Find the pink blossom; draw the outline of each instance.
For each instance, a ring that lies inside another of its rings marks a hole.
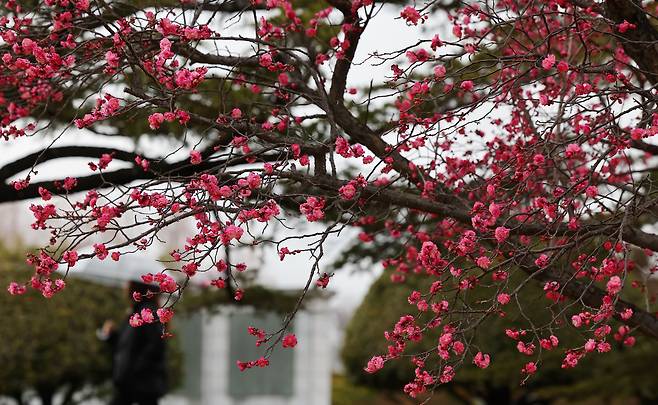
[[[384,366],[384,359],[380,356],[374,356],[369,360],[366,368],[365,369],[366,372],[370,373],[374,373],[383,368]]]
[[[63,188],[67,191],[70,191],[74,189],[77,185],[77,179],[75,178],[70,177],[66,177],[64,180],[62,187]]]
[[[40,187],[39,186],[38,191],[41,197],[44,201],[47,201],[51,199],[52,198],[52,194],[46,189],[42,187]]]
[[[190,153],[190,163],[194,165],[197,165],[201,163],[202,161],[202,157],[200,152],[196,150],[192,150]]]
[[[520,331],[519,331],[512,329],[506,329],[505,332],[506,335],[510,338],[514,340],[518,340],[520,335],[521,335]]]
[[[25,293],[26,291],[26,287],[19,284],[15,282],[11,282],[8,287],[7,290],[11,295],[21,295]]]
[[[150,166],[150,162],[146,159],[141,157],[142,156],[137,156],[135,159],[135,163],[139,166],[145,171],[148,171]]]
[[[324,209],[325,203],[323,199],[315,197],[308,197],[305,203],[300,205],[300,212],[307,217],[308,222],[313,222],[318,221],[324,218]]]
[[[149,127],[154,130],[159,128],[160,126],[164,121],[164,115],[161,113],[153,113],[148,117]]]
[[[117,68],[119,65],[119,59],[118,55],[111,51],[107,51],[105,55],[105,59],[108,66],[112,68]]]
[[[296,336],[293,334],[288,334],[283,338],[282,342],[282,346],[285,348],[292,348],[296,346],[298,342]]]
[[[182,266],[182,270],[187,276],[192,277],[195,275],[199,267],[200,266],[196,263],[187,263]]]
[[[178,109],[175,112],[175,116],[177,120],[178,118],[179,124],[184,125],[190,120],[190,114],[186,111]]]
[[[100,243],[93,245],[95,252],[95,253],[99,260],[104,260],[108,255],[108,251],[104,244]]]
[[[541,254],[535,261],[535,265],[536,265],[541,268],[544,268],[548,266],[549,262],[549,257],[545,254]]]
[[[500,205],[496,204],[495,202],[491,202],[488,209],[489,212],[492,216],[495,219],[499,218],[502,212],[501,209]]]
[[[450,366],[445,366],[439,378],[440,382],[444,384],[450,382],[454,378],[455,374],[454,368]]]
[[[259,64],[263,67],[267,67],[271,66],[273,61],[272,57],[270,53],[266,53],[259,56]]]
[[[621,278],[617,276],[612,276],[609,280],[606,285],[608,294],[612,295],[616,295],[621,291],[622,287],[622,282]]]
[[[98,167],[101,169],[105,169],[113,159],[113,152],[112,154],[104,153],[99,160]]]
[[[141,310],[140,314],[141,318],[144,322],[145,323],[152,323],[156,320],[152,312],[149,308],[145,308]]]
[[[285,87],[288,86],[289,82],[289,76],[285,73],[280,73],[277,77],[277,79],[281,87]]]
[[[537,371],[537,367],[535,363],[533,362],[527,362],[522,369],[523,374],[527,374],[531,375],[533,374]]]
[[[569,66],[567,62],[563,61],[560,61],[557,66],[557,69],[560,73],[564,73],[568,71],[569,70]]]
[[[327,287],[330,280],[330,278],[329,274],[325,273],[323,273],[321,277],[316,281],[316,286],[320,288],[324,289]]]
[[[429,241],[425,241],[422,246],[419,255],[421,263],[425,268],[430,269],[436,269],[442,266],[443,262],[441,259],[441,254],[437,246],[433,242]]]
[[[488,257],[484,256],[482,256],[477,258],[476,263],[478,266],[484,269],[488,269],[491,263],[491,261]]]
[[[555,64],[556,60],[555,55],[551,54],[550,54],[542,60],[542,67],[546,70],[550,70]]]
[[[89,8],[90,4],[89,0],[76,0],[75,2],[75,6],[77,10],[83,11],[87,11]]]
[[[645,129],[641,128],[633,128],[631,131],[631,139],[638,141],[643,139],[643,138],[647,133],[647,131]]]
[[[31,225],[33,229],[46,229],[46,221],[55,216],[56,212],[55,206],[52,204],[48,204],[44,206],[34,204],[29,207],[35,218],[35,222]]]
[[[482,352],[478,352],[475,356],[473,360],[473,363],[478,367],[484,369],[488,367],[490,363],[490,355],[488,354],[483,354]]]
[[[432,39],[431,42],[431,49],[434,50],[435,50],[440,47],[444,46],[444,42],[441,39],[438,34],[435,34]],[[436,68],[435,71],[436,73]]]
[[[460,355],[465,351],[465,346],[463,342],[459,341],[454,341],[452,344],[452,348],[455,353],[455,354]]]
[[[343,199],[348,200],[349,200],[353,199],[356,194],[356,189],[353,185],[349,184],[343,186],[339,189],[339,193]]]
[[[507,305],[510,301],[510,295],[505,293],[500,293],[502,294],[498,294],[497,298],[497,302],[501,305]]]
[[[621,312],[620,317],[625,320],[627,320],[631,318],[633,314],[633,310],[631,308],[627,308],[623,311]]]
[[[501,226],[502,227],[497,227],[495,230],[495,237],[498,243],[502,243],[503,242],[509,237],[510,231],[508,228]]]
[[[22,180],[12,181],[11,184],[17,192],[24,189],[27,188],[30,182],[29,176],[28,178]]]
[[[67,251],[63,254],[62,258],[68,263],[69,267],[74,267],[78,260],[78,253],[75,251]]]
[[[239,240],[242,236],[245,230],[235,225],[231,224],[227,226],[226,226],[223,232],[223,242],[225,245],[229,243],[232,239]]]
[[[578,144],[572,144],[574,143],[567,145],[566,152],[566,156],[569,158],[573,158],[578,156],[582,153],[582,149],[581,148]]]
[[[591,339],[588,339],[584,346],[584,350],[587,352],[591,352],[595,350],[596,348],[596,344],[595,340]]]
[[[167,308],[160,308],[156,311],[159,321],[164,324],[170,322],[173,317],[174,313],[173,309]]]
[[[552,335],[547,339],[540,339],[540,345],[543,349],[547,350],[551,350],[556,347],[558,346],[559,342],[558,338],[556,336]]]
[[[186,69],[182,69],[174,73],[174,81],[177,86],[184,89],[192,89],[196,87],[204,80],[207,68],[198,68],[193,71]]]
[[[461,38],[463,34],[463,30],[461,25],[457,24],[454,24],[452,30],[453,35],[459,39]]]
[[[521,353],[526,355],[529,356],[533,354],[535,349],[535,345],[531,343],[527,344],[520,340],[517,344],[517,350]]]
[[[453,334],[449,332],[447,332],[442,334],[439,338],[439,347],[443,347],[443,348],[447,347],[452,343],[453,339]]]
[[[134,327],[138,327],[143,325],[144,323],[145,322],[141,319],[140,314],[136,313],[130,317],[129,322],[130,326]]]
[[[434,69],[434,74],[437,79],[439,79],[445,77],[446,71],[446,70],[445,66],[441,65],[437,65]]]
[[[636,25],[628,22],[629,21],[623,20],[623,22],[617,25],[618,30],[620,33],[624,33],[628,31],[628,30],[632,30],[636,28]]]
[[[571,351],[573,352],[568,352],[563,360],[561,368],[565,369],[572,368],[576,367],[579,361],[583,354],[576,352]]]
[[[160,290],[163,292],[167,293],[171,293],[175,292],[178,288],[178,285],[174,279],[170,276],[166,275],[162,275],[157,281],[158,281]]]
[[[417,25],[420,20],[421,22],[421,14],[414,8],[410,6],[406,6],[400,14],[401,17],[409,24]]]

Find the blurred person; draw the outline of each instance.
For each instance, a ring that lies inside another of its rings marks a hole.
[[[157,405],[159,399],[167,392],[167,377],[166,346],[163,337],[163,325],[156,319],[134,327],[130,325],[130,317],[134,314],[142,314],[142,310],[150,310],[155,318],[158,307],[157,297],[158,287],[139,282],[132,281],[127,286],[128,294],[133,303],[129,314],[118,327],[110,320],[106,321],[99,332],[99,338],[108,342],[112,352],[112,379],[114,387],[114,394],[110,405]]]

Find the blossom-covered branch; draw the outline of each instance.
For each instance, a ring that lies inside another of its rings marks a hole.
[[[189,281],[207,276],[209,288],[229,289],[235,299],[248,301],[243,286],[247,265],[233,262],[225,250],[234,246],[273,247],[283,262],[291,255],[307,256],[310,264],[298,305],[277,331],[249,330],[261,345],[292,347],[297,341],[287,330],[307,291],[330,286],[333,269],[322,261],[330,239],[352,228],[358,236],[345,256],[380,263],[396,284],[413,277],[426,279],[430,288],[409,295],[410,310],[386,334],[388,352],[375,355],[364,369],[375,373],[389,361],[413,361],[416,377],[404,388],[412,397],[452,379],[460,366],[486,367],[497,359],[473,340],[489,318],[506,317],[510,326],[501,331],[528,361],[519,372],[522,382],[540,369],[543,351],[563,350],[563,368],[575,367],[583,357],[635,344],[635,330],[657,339],[658,323],[650,308],[656,292],[648,288],[655,269],[654,252],[658,251],[656,169],[658,122],[656,95],[658,33],[652,24],[657,6],[629,0],[521,0],[408,3],[366,0],[312,2],[289,0],[131,2],[72,0],[45,0],[29,8],[10,0],[0,24],[0,134],[8,143],[24,137],[36,142],[50,136],[48,145],[1,167],[0,202],[33,199],[34,229],[49,232],[50,244],[28,259],[36,270],[31,280],[17,280],[8,287],[14,295],[33,287],[48,297],[63,290],[66,282],[55,270],[70,274],[82,259],[118,260],[157,245],[167,227],[183,222],[192,223],[186,243],[172,250],[164,272],[145,276],[145,281],[158,284],[168,303],[155,317],[135,315],[133,324],[168,321]],[[43,178],[42,165],[88,158],[87,174]],[[166,137],[168,147],[123,149],[94,145],[98,137],[154,141]],[[377,24],[411,34],[395,45],[371,39]],[[534,320],[524,313],[530,290],[545,304],[543,317]],[[411,354],[408,343],[437,338],[436,351]],[[582,345],[567,348],[559,339],[570,328],[581,332]],[[238,363],[241,369],[268,365],[267,357]],[[275,225],[286,233],[270,232]]]

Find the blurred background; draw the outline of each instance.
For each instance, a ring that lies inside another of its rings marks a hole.
[[[411,290],[423,288],[423,282],[410,277],[404,285],[390,283],[390,275],[377,268],[339,271],[327,290],[313,292],[295,318],[292,330],[300,343],[293,349],[277,349],[271,354],[271,366],[240,372],[235,361],[260,358],[265,348],[255,347],[255,339],[246,333],[249,325],[270,331],[278,329],[285,314],[293,308],[300,290],[292,284],[271,282],[283,271],[280,264],[269,263],[255,250],[235,249],[231,260],[248,262],[251,279],[243,279],[247,298],[240,306],[230,301],[228,291],[205,287],[203,281],[191,286],[177,306],[168,344],[171,391],[161,402],[165,405],[219,404],[236,405],[385,405],[423,403],[436,404],[658,404],[658,387],[654,365],[658,363],[657,344],[640,336],[635,348],[619,347],[609,353],[588,357],[575,369],[561,370],[562,353],[555,351],[546,353],[540,373],[521,387],[519,371],[524,361],[501,331],[498,318],[480,329],[493,332],[482,336],[492,350],[492,365],[484,371],[465,364],[453,383],[441,387],[432,394],[415,400],[405,396],[401,388],[410,380],[414,370],[407,360],[388,363],[382,371],[371,376],[362,370],[371,356],[387,351],[383,334],[407,311],[406,298]],[[0,293],[0,404],[105,404],[111,394],[111,356],[105,344],[96,337],[99,328],[107,318],[118,322],[125,318],[130,304],[122,285],[127,279],[163,268],[155,256],[124,257],[120,262],[90,262],[68,274],[66,290],[49,300],[31,292],[20,298]],[[25,263],[25,253],[43,241],[23,239],[32,233],[19,232],[31,221],[21,204],[0,206],[0,214],[11,219],[2,224],[4,241],[0,241],[0,285],[29,278],[31,269]],[[294,265],[304,270],[304,261],[286,263],[286,272],[295,273]],[[183,228],[170,231],[172,243],[185,232]],[[415,347],[411,352],[435,349],[431,347]],[[429,346],[433,339],[423,340]]]

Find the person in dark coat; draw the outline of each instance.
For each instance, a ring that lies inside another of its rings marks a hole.
[[[157,405],[159,398],[165,394],[167,389],[166,345],[163,337],[163,325],[158,322],[156,314],[158,307],[156,296],[157,287],[138,282],[129,282],[129,291],[131,299],[136,295],[141,297],[139,301],[134,302],[131,313],[119,326],[115,327],[111,321],[105,323],[98,336],[109,343],[112,353],[112,378],[114,386],[114,395],[110,405]],[[149,323],[145,322],[140,326],[134,327],[129,324],[131,314],[139,314],[145,309],[149,309],[156,318],[154,322]]]

